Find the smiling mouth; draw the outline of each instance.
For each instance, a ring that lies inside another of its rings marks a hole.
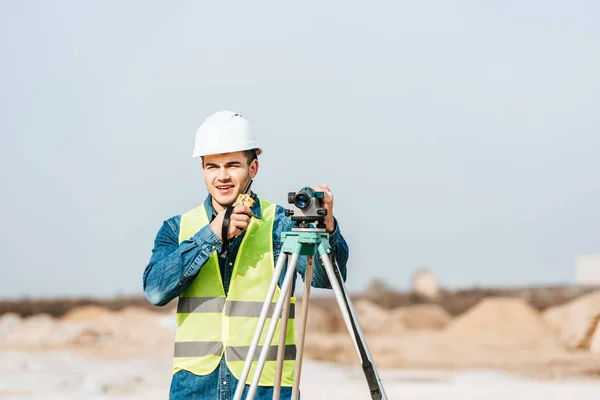
[[[235,186],[231,185],[217,185],[216,188],[220,191],[227,191],[233,188]]]

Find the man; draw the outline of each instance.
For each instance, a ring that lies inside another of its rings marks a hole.
[[[291,230],[293,222],[284,213],[286,209],[260,198],[251,191],[254,204],[250,207],[236,204],[229,218],[225,218],[227,209],[234,204],[250,180],[257,176],[259,168],[258,156],[262,153],[248,121],[240,115],[223,110],[207,118],[197,131],[193,157],[201,157],[203,174],[209,194],[203,204],[188,212],[165,220],[156,237],[151,258],[143,274],[144,293],[152,304],[162,306],[178,296],[177,317],[178,325],[175,341],[173,373],[169,399],[228,400],[233,398],[264,299],[282,247],[281,233]],[[345,280],[348,248],[333,214],[333,195],[326,185],[314,188],[325,193],[323,201],[327,214],[325,224],[334,256]],[[280,399],[290,399],[295,356],[293,313],[291,308],[290,313]],[[271,345],[255,399],[272,399],[279,334],[277,330]],[[332,288],[319,258],[315,257],[313,276],[309,278],[313,287]],[[300,257],[296,271],[305,279],[306,257]],[[253,376],[253,369],[246,381],[245,397]],[[278,298],[285,273],[284,267],[276,294]],[[223,229],[223,220],[230,223]],[[292,295],[296,285],[294,276]]]

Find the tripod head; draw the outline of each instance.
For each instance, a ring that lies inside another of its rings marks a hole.
[[[309,223],[316,223],[316,227],[320,229],[325,229],[325,218],[327,214],[327,210],[323,206],[324,192],[318,192],[309,187],[305,187],[297,192],[288,192],[288,203],[293,205],[290,209],[286,209],[285,215],[291,217],[292,221],[297,222],[297,226],[300,228],[310,228]]]

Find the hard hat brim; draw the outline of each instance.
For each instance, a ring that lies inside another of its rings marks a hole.
[[[260,156],[263,152],[262,148],[258,147],[249,147],[251,148],[229,149],[231,148],[225,149],[221,150],[223,151],[215,150],[208,152],[195,151],[192,156],[192,158],[196,158],[210,155],[221,154],[232,153],[242,151],[254,150],[255,151],[257,156]]]

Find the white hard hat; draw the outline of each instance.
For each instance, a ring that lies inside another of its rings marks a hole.
[[[249,122],[239,114],[229,111],[219,111],[207,118],[197,130],[195,140],[195,146],[192,157],[199,157],[214,154],[218,154],[255,149],[258,156],[262,152],[257,143]]]

